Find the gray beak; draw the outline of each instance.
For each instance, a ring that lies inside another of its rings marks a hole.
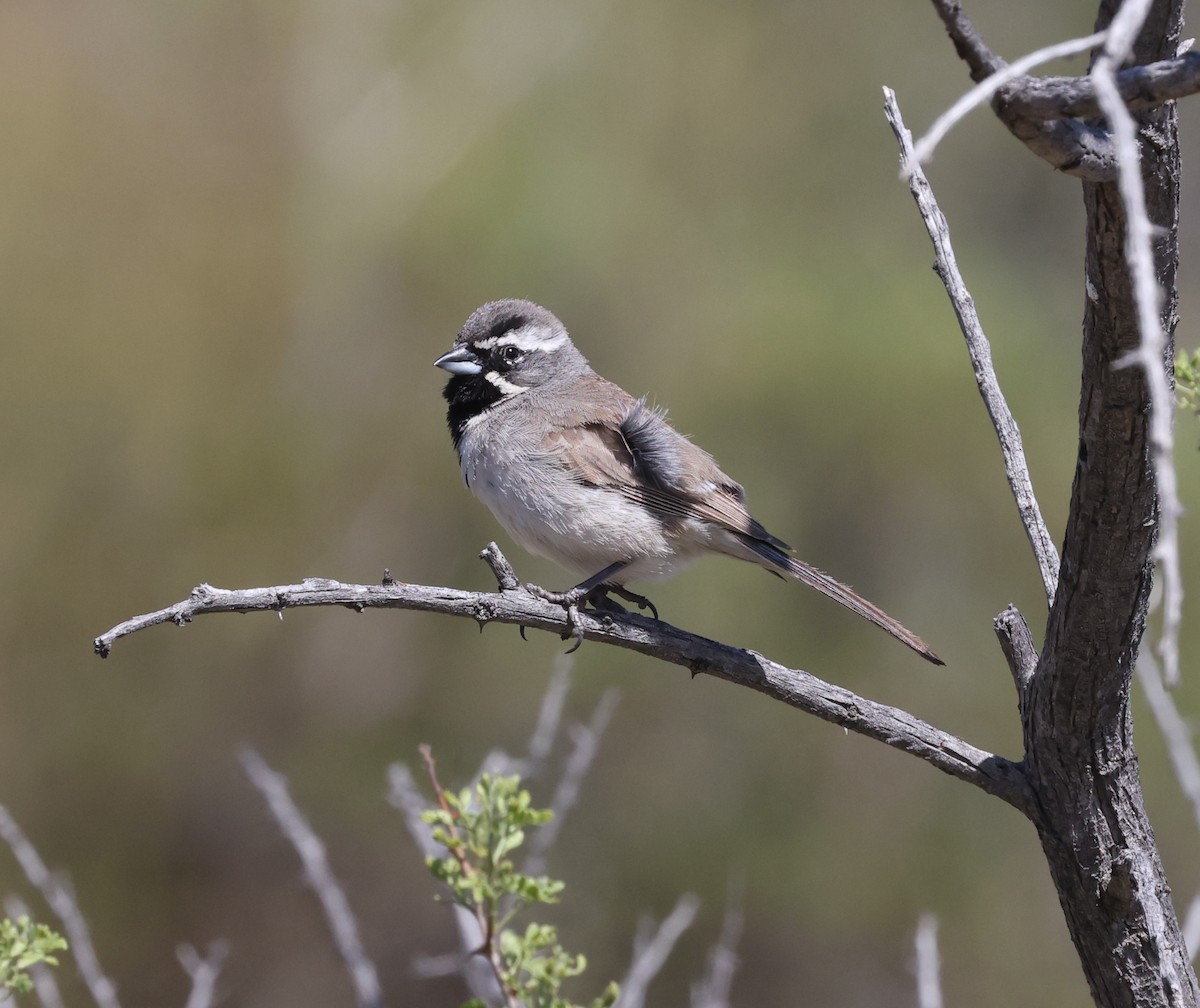
[[[482,370],[482,364],[473,352],[466,345],[454,349],[438,358],[433,364],[455,375],[478,375]]]

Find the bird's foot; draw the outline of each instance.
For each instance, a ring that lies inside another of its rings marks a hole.
[[[636,605],[639,610],[649,610],[654,620],[660,620],[656,607],[647,597],[629,591],[622,586],[608,585],[605,590],[617,595],[623,599]]]
[[[589,606],[598,611],[619,614],[629,614],[628,610],[610,597],[610,593],[634,604],[641,610],[649,610],[655,620],[659,619],[657,609],[647,597],[629,591],[622,586],[608,584],[590,585],[586,582],[567,591],[551,591],[533,584],[526,584],[525,589],[531,594],[548,602],[561,606],[565,609],[570,632],[563,635],[564,641],[569,635],[576,638],[574,645],[567,651],[568,655],[578,649],[583,640],[583,630],[579,623],[580,605]]]
[[[575,642],[566,653],[571,654],[579,648],[584,638],[582,628],[579,623],[579,603],[587,600],[594,590],[584,584],[563,592],[551,591],[534,584],[525,584],[526,591],[538,598],[564,608],[569,629],[568,633],[561,636],[564,641],[570,636],[575,636]]]

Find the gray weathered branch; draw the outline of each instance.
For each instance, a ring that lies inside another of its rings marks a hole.
[[[1190,60],[1178,62],[1183,0],[1100,0],[1096,29],[1104,34],[1104,48],[1095,58],[1091,93],[1106,106],[1106,123],[1015,117],[1002,88],[992,106],[1011,131],[1051,163],[1082,178],[1087,237],[1078,453],[1061,566],[1042,649],[1035,661],[1026,630],[1014,618],[998,624],[1021,694],[1026,778],[1036,797],[1033,819],[1095,1004],[1109,1008],[1197,1005],[1200,996],[1146,811],[1132,739],[1130,684],[1145,625],[1160,515],[1172,509],[1173,476],[1162,477],[1168,441],[1162,410],[1151,415],[1170,372],[1177,297],[1180,155],[1175,105],[1130,99],[1126,63],[1181,77],[1191,72]],[[932,0],[976,82],[1004,67],[973,30],[957,0]],[[1078,149],[1070,150],[1071,132],[1081,137]],[[1126,105],[1139,108],[1133,122]]]
[[[963,11],[960,0],[932,0],[959,55],[968,66],[972,79],[984,86],[998,118],[1028,149],[1060,171],[1087,181],[1108,181],[1117,178],[1120,163],[1111,134],[1104,126],[1088,121],[1101,113],[1094,81],[1089,76],[1073,77],[1058,76],[1038,77],[1024,75],[995,87],[984,83],[1009,69],[1007,62],[990,50]],[[1130,111],[1147,110],[1200,91],[1200,56],[1192,53],[1172,54],[1166,58],[1122,70],[1116,76],[1116,88],[1121,100]]]
[[[1102,113],[1094,82],[1090,76],[1029,76],[1001,89],[997,97],[997,113],[1004,119],[1047,120],[1069,118],[1094,118]],[[1116,86],[1121,101],[1129,111],[1139,111],[1200,92],[1200,52],[1189,52],[1179,56],[1143,66],[1131,67],[1116,73]]]
[[[886,115],[901,148],[902,175],[906,178],[934,247],[935,269],[946,289],[965,340],[978,388],[1000,443],[1006,476],[1040,572],[1048,602],[1053,602],[1059,575],[1059,556],[1041,513],[1024,453],[1020,430],[1001,390],[992,362],[990,345],[980,323],[973,299],[958,268],[950,237],[948,224],[935,199],[930,185],[915,155],[911,135],[905,126],[893,90],[884,87]]]
[[[177,958],[192,982],[192,987],[184,1008],[210,1008],[218,1002],[217,983],[222,965],[229,952],[228,945],[220,940],[210,945],[207,955],[202,956],[194,947],[188,944],[180,945],[177,950]]]
[[[682,934],[691,926],[699,909],[700,901],[694,894],[687,893],[679,897],[671,913],[656,927],[648,917],[639,922],[638,933],[635,937],[633,958],[629,969],[619,985],[621,1008],[644,1008],[648,985],[662,970],[666,960]]]
[[[1064,173],[1092,180],[1112,179],[1116,173],[1116,156],[1105,132],[1097,127],[1072,119],[1029,118],[1014,116],[1001,120],[1031,151]],[[967,64],[972,80],[980,83],[993,74],[1003,71],[1008,63],[990,50],[963,11],[960,0],[933,0],[934,5],[960,58]],[[1003,96],[1020,87],[1019,83],[1014,82],[1003,88]],[[1006,100],[999,93],[993,106]]]
[[[37,850],[4,806],[0,806],[0,839],[8,845],[29,881],[41,894],[60,921],[81,978],[97,1008],[120,1008],[116,986],[101,967],[88,925],[68,880],[48,868]]]
[[[1029,795],[1020,766],[938,729],[903,710],[871,701],[798,669],[787,668],[756,653],[713,641],[662,622],[631,614],[619,615],[581,611],[579,625],[585,639],[621,647],[755,690],[822,719],[914,755],[950,775],[975,785],[1027,813]],[[312,606],[340,606],[361,612],[372,607],[434,612],[473,619],[481,625],[496,622],[567,634],[569,630],[562,607],[537,598],[519,586],[507,587],[493,594],[395,582],[374,586],[311,578],[295,585],[227,590],[204,584],[194,589],[190,597],[170,607],[123,622],[94,640],[96,653],[106,657],[117,639],[165,622],[184,626],[197,616],[210,613],[267,611],[282,614],[285,609]],[[516,585],[511,568],[493,542],[483,554],[502,585]]]
[[[286,778],[269,767],[255,750],[246,747],[241,754],[241,761],[246,774],[265,799],[277,825],[300,857],[306,880],[317,896],[354,989],[359,1008],[381,1008],[383,1001],[376,968],[366,954],[359,936],[358,926],[344,891],[334,876],[327,859],[324,845],[291,797]]]

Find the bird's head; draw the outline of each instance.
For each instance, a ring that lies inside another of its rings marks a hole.
[[[486,303],[472,313],[457,336],[453,349],[433,362],[451,374],[444,393],[449,402],[473,403],[476,409],[482,409],[553,381],[570,377],[587,368],[587,362],[575,347],[561,321],[548,310],[530,301],[519,299],[509,299]]]

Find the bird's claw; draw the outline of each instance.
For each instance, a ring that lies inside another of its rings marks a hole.
[[[608,586],[607,590],[617,595],[623,599],[636,605],[639,610],[649,610],[654,620],[659,621],[658,611],[652,602],[646,597],[635,593],[628,590],[622,586]]]
[[[579,649],[584,639],[583,629],[579,624],[579,611],[577,605],[573,603],[565,605],[567,622],[571,629],[570,633],[562,635],[561,639],[565,641],[570,636],[574,636],[575,640],[571,647],[565,652],[566,656],[572,654]]]
[[[561,636],[564,641],[571,636],[575,636],[575,642],[565,654],[572,654],[580,647],[584,639],[584,635],[580,620],[578,604],[588,598],[590,590],[582,586],[578,586],[567,591],[561,592],[551,591],[534,584],[525,584],[525,590],[534,596],[543,600],[562,607],[565,611],[569,632]]]
[[[551,591],[534,584],[525,584],[525,590],[536,597],[564,608],[569,630],[561,639],[566,640],[568,636],[575,636],[575,642],[566,654],[574,653],[583,642],[584,635],[580,620],[580,605],[590,603],[598,610],[607,613],[627,613],[625,609],[609,597],[610,593],[634,604],[641,610],[649,610],[655,620],[659,619],[657,609],[647,597],[629,591],[622,586],[604,584],[590,586],[586,583],[562,592]],[[524,639],[524,627],[521,632]]]

